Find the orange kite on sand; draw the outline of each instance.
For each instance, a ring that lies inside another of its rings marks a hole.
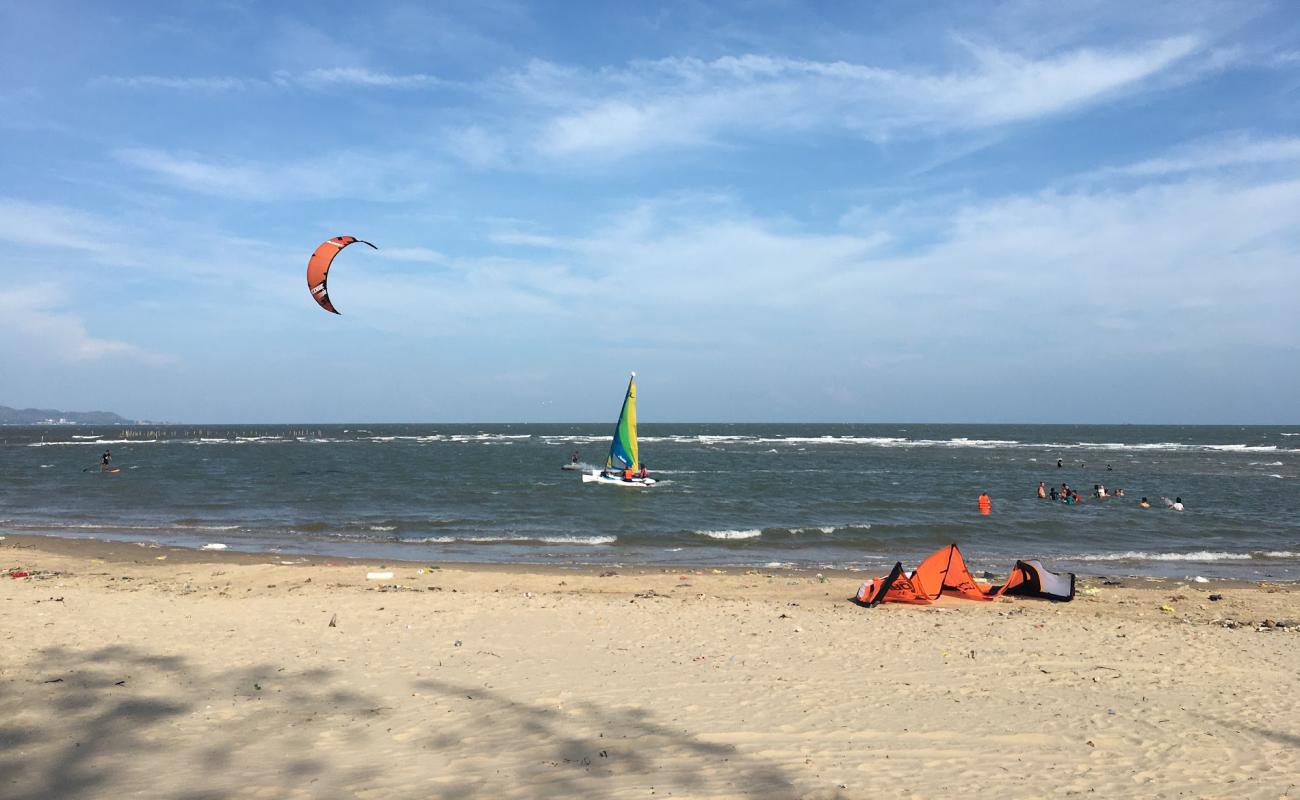
[[[863,582],[854,599],[861,605],[873,607],[883,602],[897,602],[928,605],[944,594],[974,600],[992,600],[1003,595],[1034,597],[1069,602],[1075,595],[1075,576],[1072,572],[1059,574],[1048,571],[1036,560],[1017,560],[1005,584],[996,586],[975,581],[955,543],[930,554],[909,576],[903,569],[901,562],[897,563],[889,575]]]
[[[351,236],[336,236],[319,245],[309,260],[307,271],[307,283],[312,296],[321,307],[334,314],[341,314],[333,306],[328,296],[326,285],[328,273],[333,260],[343,248],[358,242],[377,250],[378,248],[370,243]]]

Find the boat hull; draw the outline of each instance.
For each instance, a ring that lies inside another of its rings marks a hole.
[[[620,477],[602,476],[600,471],[591,471],[581,475],[583,484],[592,483],[620,486],[628,488],[649,488],[657,482],[652,478],[634,478],[630,480],[625,480]]]

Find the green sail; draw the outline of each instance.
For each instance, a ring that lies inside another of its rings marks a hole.
[[[636,398],[635,373],[632,373],[619,418],[614,433],[605,468],[621,470],[628,468],[637,469],[639,463],[636,427]]]

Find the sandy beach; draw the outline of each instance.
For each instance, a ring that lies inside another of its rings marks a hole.
[[[0,551],[0,798],[158,797],[181,798],[761,797],[803,798],[934,797],[957,790],[996,791],[1003,796],[1280,797],[1300,795],[1300,632],[1300,594],[1294,585],[1086,579],[1072,604],[1016,600],[861,609],[848,601],[863,574],[622,567],[572,569],[365,562],[187,550],[9,535]]]

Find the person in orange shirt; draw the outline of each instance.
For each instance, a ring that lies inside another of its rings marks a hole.
[[[623,480],[627,482],[631,482],[634,474],[633,470],[630,465],[624,469],[623,474]]]
[[[987,491],[980,493],[978,500],[978,504],[981,515],[987,515],[991,514],[991,501]]]

